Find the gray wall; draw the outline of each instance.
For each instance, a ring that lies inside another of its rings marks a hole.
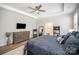
[[[69,30],[70,29],[73,27],[72,24],[73,17],[72,14],[66,14],[68,15],[63,15],[59,16],[51,17],[44,19],[46,18],[37,20],[37,28],[40,26],[44,26],[44,24],[48,22],[52,22],[54,26],[60,26],[60,30],[61,28],[60,32],[62,32],[59,34],[66,34]]]
[[[76,25],[78,32],[79,30],[79,5],[77,5],[77,6],[73,13],[73,30],[75,27]],[[77,20],[77,25],[74,24],[74,20]],[[77,19],[74,19],[75,14],[77,14]]]
[[[6,45],[6,38],[4,33],[6,32],[30,31],[30,37],[32,37],[32,31],[33,29],[36,28],[36,20],[32,18],[26,16],[21,14],[16,13],[9,10],[3,9],[3,8],[0,8],[0,46]],[[25,23],[26,24],[26,29],[18,29],[18,30],[16,29],[16,24],[17,22]],[[11,38],[11,41],[12,41],[12,38]],[[12,36],[11,36],[12,37]]]

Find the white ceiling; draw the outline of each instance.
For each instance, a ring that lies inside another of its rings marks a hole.
[[[74,11],[77,5],[77,3],[65,3],[64,6],[64,12],[63,9],[63,3],[7,3],[3,3],[3,5],[6,5],[13,8],[20,10],[24,12],[32,15],[38,18],[44,18],[48,17],[55,16],[63,14],[70,13]],[[39,15],[35,13],[30,13],[32,10],[27,7],[33,7],[33,9],[36,5],[37,6],[41,4],[42,6],[42,8],[40,8],[46,10],[46,12],[40,12],[40,14]]]

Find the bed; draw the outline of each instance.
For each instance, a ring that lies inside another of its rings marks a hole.
[[[49,35],[40,36],[41,37],[33,38],[33,39],[31,39],[27,42],[27,44],[25,45],[25,48],[24,48],[24,55],[66,55],[66,54],[78,54],[78,51],[79,51],[79,40],[77,38],[76,39],[74,35],[72,35],[69,33],[67,34],[67,36],[66,36],[67,38],[66,39],[67,42],[64,43],[64,44],[60,44],[58,43],[57,39],[59,36],[49,36]],[[76,40],[74,41],[74,40]],[[68,34],[69,34],[69,35]],[[68,37],[67,36],[68,36]],[[64,41],[63,42],[64,42]]]

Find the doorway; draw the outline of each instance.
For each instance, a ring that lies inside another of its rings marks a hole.
[[[45,23],[44,26],[44,35],[53,35],[53,23],[49,22],[47,23]]]

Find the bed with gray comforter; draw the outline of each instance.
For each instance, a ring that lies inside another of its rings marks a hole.
[[[28,55],[26,54],[31,55],[78,55],[79,53],[79,32],[75,32],[71,33],[68,33],[62,37],[63,36],[61,36],[64,40],[63,39],[61,43],[59,43],[57,39],[59,37],[57,36],[51,36],[47,35],[38,37],[36,38],[30,39],[27,43],[24,48],[24,55]]]

